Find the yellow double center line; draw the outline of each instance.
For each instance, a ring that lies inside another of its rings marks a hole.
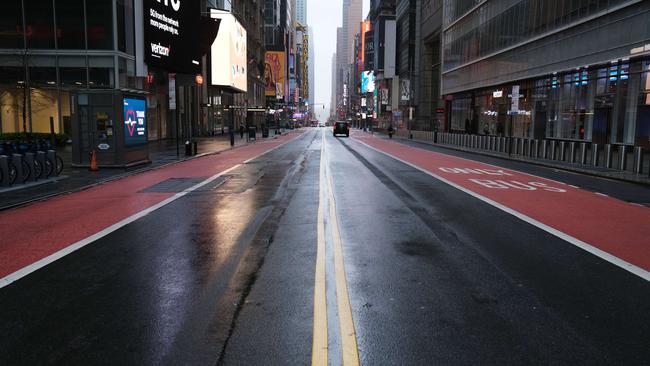
[[[331,233],[334,262],[336,296],[342,352],[342,365],[347,366],[359,365],[359,356],[356,336],[346,279],[341,238],[336,212],[332,178],[328,168],[325,145],[325,134],[323,131],[322,138],[320,168],[319,200],[317,236],[317,251],[315,277],[314,310],[314,320],[312,354],[312,365],[324,366],[328,365],[328,332],[326,286],[326,254],[325,217],[326,213]],[[325,200],[327,200],[328,212],[325,212]]]

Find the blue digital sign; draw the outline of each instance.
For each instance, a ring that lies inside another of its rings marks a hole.
[[[361,92],[364,93],[371,93],[375,91],[375,83],[376,79],[375,78],[374,71],[364,71],[361,76]]]
[[[146,102],[142,99],[136,99],[124,98],[123,102],[124,106],[123,108],[124,112],[124,130],[125,146],[139,145],[147,143],[147,131],[146,108]]]

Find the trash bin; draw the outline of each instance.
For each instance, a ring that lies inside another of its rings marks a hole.
[[[252,126],[248,128],[249,135],[249,139],[251,140],[255,140],[256,138],[256,127],[252,127]]]
[[[268,138],[269,136],[269,130],[268,128],[264,128],[262,132],[262,137],[264,138]]]

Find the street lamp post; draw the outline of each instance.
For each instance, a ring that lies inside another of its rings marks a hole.
[[[231,147],[234,147],[235,143],[234,126],[234,120],[235,118],[233,105],[231,104],[229,110],[230,108],[230,122],[229,129],[230,139],[230,143]]]

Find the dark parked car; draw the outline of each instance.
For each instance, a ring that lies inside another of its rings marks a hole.
[[[349,124],[346,122],[336,122],[334,126],[333,134],[334,136],[341,135],[346,135],[346,137],[349,137]]]

